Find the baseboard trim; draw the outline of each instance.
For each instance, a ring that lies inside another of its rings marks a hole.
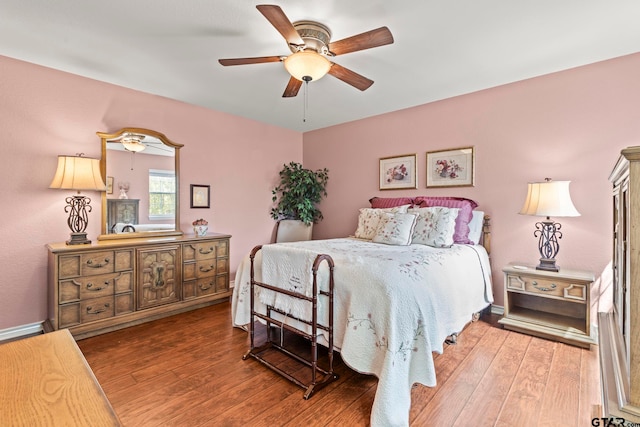
[[[502,316],[504,315],[504,308],[503,306],[491,305],[491,314]]]
[[[40,334],[44,332],[43,322],[28,324],[2,330],[0,330],[0,342],[13,339],[20,338],[31,335]]]

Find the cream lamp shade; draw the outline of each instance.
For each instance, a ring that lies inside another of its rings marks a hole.
[[[55,175],[49,187],[55,189],[87,190],[106,191],[106,186],[101,176],[99,159],[82,157],[82,155],[74,156],[64,156],[62,155],[58,157],[58,163]]]
[[[573,217],[580,216],[571,199],[569,188],[570,181],[553,181],[547,177],[544,182],[528,183],[528,190],[526,199],[522,208],[520,214],[546,217],[546,219],[536,223],[535,237],[539,237],[538,247],[540,254],[540,263],[535,269],[558,272],[560,268],[556,265],[555,258],[560,249],[558,239],[562,238],[561,224],[553,221],[549,217]]]
[[[551,217],[573,217],[580,216],[572,201],[569,190],[570,181],[546,181],[540,182],[528,183],[528,193],[520,214],[529,215]]]
[[[284,66],[291,76],[301,81],[314,81],[319,79],[326,75],[331,67],[331,63],[328,59],[314,51],[308,50],[294,53],[286,58],[284,61]]]

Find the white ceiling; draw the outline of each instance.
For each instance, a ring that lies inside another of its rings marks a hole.
[[[364,93],[331,76],[309,83],[307,120],[303,123],[304,87],[296,98],[281,98],[289,77],[281,63],[272,63],[225,67],[218,64],[217,59],[290,54],[284,39],[254,6],[260,1],[234,0],[0,0],[0,54],[103,81],[303,132],[422,104],[640,51],[640,1],[636,0],[328,0],[282,0],[276,1],[291,21],[319,20],[331,29],[333,41],[386,25],[394,35],[394,44],[338,56],[333,61],[375,81]]]

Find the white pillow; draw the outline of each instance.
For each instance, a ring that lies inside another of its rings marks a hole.
[[[412,238],[412,243],[417,244],[422,244],[439,248],[452,246],[454,243],[454,238],[456,221],[460,208],[435,207],[428,207],[424,208],[417,208],[409,209],[408,212],[418,215]]]
[[[373,242],[391,245],[410,245],[412,240],[414,229],[416,222],[417,215],[406,213],[383,213],[380,217],[378,226],[375,234],[372,239]]]
[[[480,241],[482,236],[484,221],[484,217],[485,211],[475,211],[474,209],[472,219],[469,223],[469,227],[470,231],[468,237],[468,239],[477,245]]]
[[[358,225],[355,234],[356,238],[371,240],[375,234],[377,229],[380,217],[384,213],[394,213],[398,212],[405,213],[410,205],[403,205],[391,208],[361,208],[359,211]]]

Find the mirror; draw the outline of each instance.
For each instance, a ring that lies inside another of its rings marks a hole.
[[[142,237],[169,236],[181,235],[179,217],[180,208],[179,185],[179,154],[182,144],[175,143],[159,132],[141,128],[124,128],[114,133],[97,132],[102,144],[101,173],[107,184],[107,191],[102,193],[102,212],[100,240]]]

